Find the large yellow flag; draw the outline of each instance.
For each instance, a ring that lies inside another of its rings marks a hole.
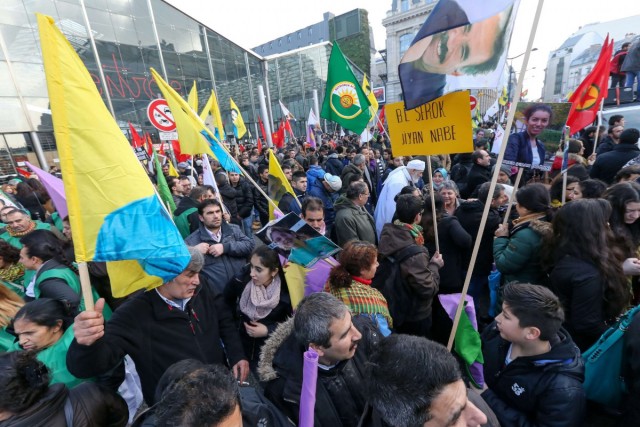
[[[189,93],[188,96],[188,103],[192,110],[196,112],[198,111],[198,96],[197,92],[196,81],[194,80],[192,88]]]
[[[237,138],[242,138],[247,131],[245,124],[238,108],[234,101],[230,97],[230,103],[232,119],[234,127],[234,133]]]
[[[211,95],[208,101],[200,115],[200,117],[204,122],[208,114],[211,114],[214,131],[216,137],[219,141],[223,141],[225,138],[225,133],[217,98],[214,91],[212,89]]]
[[[210,148],[208,143],[200,132],[207,130],[203,123],[198,118],[197,114],[178,93],[165,82],[155,69],[151,68],[151,72],[159,88],[168,104],[176,123],[180,145],[181,153],[194,155],[199,154],[207,154],[214,156]]]
[[[54,129],[60,160],[77,262],[106,261],[111,279],[113,296],[123,296],[134,290],[157,286],[174,278],[184,270],[190,261],[189,253],[179,233],[155,192],[152,184],[141,167],[126,138],[104,104],[94,81],[71,45],[49,17],[37,13],[41,45]]]
[[[372,115],[377,113],[377,112],[379,105],[377,100],[371,88],[369,80],[367,78],[366,73],[363,77],[363,79],[362,88],[369,101],[371,105],[371,109]]]
[[[274,152],[270,148],[269,153],[269,163],[268,194],[269,198],[277,204],[287,192],[295,197],[295,193],[288,180],[284,174]],[[270,220],[275,219],[274,211],[275,209],[274,204],[269,203],[269,216]]]

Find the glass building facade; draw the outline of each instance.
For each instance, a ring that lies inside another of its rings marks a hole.
[[[282,116],[278,100],[282,101],[300,121],[292,124],[295,132],[304,134],[304,124],[313,105],[313,90],[317,89],[320,106],[323,99],[331,45],[327,42],[269,58],[265,58],[246,50],[161,0],[1,0],[0,5],[0,150],[0,180],[15,173],[15,168],[26,160],[42,167],[56,165],[57,155],[35,14],[37,12],[50,15],[78,53],[91,75],[106,105],[110,109],[124,133],[128,135],[128,122],[138,129],[151,134],[155,142],[159,142],[157,130],[150,124],[146,111],[150,101],[160,96],[160,92],[149,71],[153,66],[185,99],[195,80],[198,89],[200,109],[204,107],[212,88],[216,91],[227,134],[232,132],[229,102],[230,96],[235,101],[250,132],[256,137],[259,111],[258,85],[262,85],[270,102],[269,109],[275,122]]]

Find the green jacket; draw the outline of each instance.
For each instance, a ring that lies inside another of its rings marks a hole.
[[[70,325],[59,340],[51,346],[38,352],[37,357],[42,363],[46,365],[50,372],[51,378],[51,384],[60,383],[65,384],[69,389],[81,383],[86,381],[75,377],[67,370],[66,359],[66,355],[69,347],[74,338],[73,328]],[[22,350],[18,342],[15,342],[8,351],[18,351]]]
[[[336,212],[335,221],[335,233],[337,237],[336,242],[339,246],[343,246],[347,242],[354,239],[368,242],[375,245],[377,244],[377,238],[374,219],[364,208],[360,208],[344,196],[341,196],[334,204],[334,208]]]
[[[494,240],[493,247],[494,260],[497,268],[502,274],[502,283],[506,284],[512,281],[523,283],[546,284],[546,276],[541,265],[541,246],[543,236],[551,233],[551,223],[538,219],[517,224],[512,230],[509,237],[499,237]]]
[[[81,283],[77,275],[68,267],[64,267],[62,268],[55,268],[45,271],[37,276],[34,289],[34,294],[36,299],[40,297],[40,284],[49,279],[59,279],[67,283],[78,295],[82,295]],[[112,311],[106,304],[103,313],[106,322],[111,317]],[[94,302],[101,297],[92,286],[92,294]],[[85,311],[86,307],[85,308],[84,298],[80,298],[79,311]]]
[[[180,233],[183,239],[191,234],[190,226],[188,218],[193,212],[197,212],[197,208],[191,208],[184,211],[179,215],[174,217],[174,222]]]

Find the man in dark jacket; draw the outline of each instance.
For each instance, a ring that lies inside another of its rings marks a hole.
[[[320,177],[315,174],[311,176],[311,168],[307,174],[309,178],[307,195],[319,198],[323,202],[324,210],[324,219],[326,227],[326,234],[330,236],[335,219],[335,213],[334,204],[338,197],[338,193],[342,186],[342,180],[338,177],[327,173]]]
[[[237,173],[229,172],[229,179],[231,187],[236,191],[236,203],[238,210],[238,217],[241,222],[243,231],[249,238],[253,238],[252,228],[254,200],[253,197],[253,185]]]
[[[630,128],[625,130],[621,133],[619,144],[614,147],[612,151],[599,155],[592,167],[590,173],[591,178],[599,179],[609,184],[613,183],[616,173],[630,160],[640,155],[640,148],[638,148],[637,143],[640,136],[638,129]]]
[[[303,171],[295,171],[292,176],[291,186],[294,191],[295,196],[287,192],[282,197],[278,204],[278,207],[285,215],[293,211],[296,215],[300,215],[301,211],[301,205],[306,195],[308,181],[307,174]]]
[[[500,425],[485,404],[480,407],[476,406],[476,401],[483,401],[474,391],[467,392],[458,363],[453,355],[443,346],[421,337],[399,334],[393,334],[382,341],[371,357],[367,373],[367,406],[359,427],[421,426],[425,425],[442,426],[473,426],[486,425],[488,418],[483,412],[491,414],[491,426]]]
[[[420,303],[410,312],[406,314],[406,320],[403,325],[396,328],[396,332],[405,333],[426,337],[430,337],[432,308],[432,302],[439,288],[439,270],[444,264],[442,257],[438,252],[431,259],[425,247],[424,251],[410,257],[400,264],[400,273],[410,287],[409,291]],[[398,196],[396,203],[396,213],[397,221],[385,224],[381,233],[379,247],[379,254],[385,257],[392,256],[402,249],[414,244],[421,245],[422,235],[416,227],[421,222],[424,205],[422,200],[410,194]]]
[[[327,159],[324,165],[324,170],[328,173],[333,174],[331,175],[341,176],[342,171],[344,167],[343,162],[339,158],[337,151],[330,151]]]
[[[266,383],[264,389],[265,396],[298,425],[303,371],[303,354],[310,347],[318,353],[318,374],[314,415],[314,427],[326,427],[357,426],[366,403],[364,382],[365,366],[373,348],[382,336],[370,320],[363,316],[352,317],[347,307],[338,299],[327,293],[320,292],[309,295],[300,302],[293,318],[278,327],[264,345],[258,370],[261,380]]]
[[[503,287],[503,312],[496,317],[496,323],[483,332],[484,375],[488,388],[481,395],[494,411],[502,425],[535,426],[581,426],[586,406],[586,400],[582,385],[584,378],[584,365],[579,352],[568,333],[561,328],[564,314],[560,301],[548,288],[537,285],[514,283]]]
[[[467,183],[464,191],[461,192],[462,198],[466,199],[471,197],[478,186],[491,180],[491,158],[487,151],[483,150],[477,150],[472,153],[472,158],[473,164],[467,177]]]
[[[241,223],[238,217],[238,208],[236,198],[236,190],[230,185],[227,173],[221,172],[215,174],[216,185],[218,186],[218,191],[222,197],[222,201],[229,213],[230,218],[230,222],[241,227]]]
[[[74,324],[74,339],[67,352],[67,367],[72,374],[79,378],[90,378],[104,373],[119,364],[127,353],[133,360],[140,378],[144,399],[150,407],[154,402],[154,394],[158,381],[167,368],[178,361],[191,358],[207,363],[225,364],[228,359],[236,378],[243,381],[248,377],[249,365],[243,353],[241,342],[230,311],[226,305],[221,294],[215,292],[206,279],[197,275],[204,263],[202,255],[194,248],[190,248],[191,262],[179,276],[157,288],[138,295],[119,308],[105,326],[102,311],[104,300],[98,300],[95,311],[85,311],[76,316]]]
[[[269,205],[267,200],[263,194],[256,188],[254,188],[254,205],[259,215],[262,226],[265,226],[269,221]],[[256,182],[260,187],[264,194],[268,194],[269,172],[268,165],[260,164],[258,168],[258,178]]]
[[[197,207],[201,223],[199,228],[185,239],[187,245],[195,247],[204,255],[204,266],[201,274],[207,277],[218,292],[222,293],[226,285],[231,279],[246,263],[251,252],[255,245],[255,241],[244,234],[239,227],[233,224],[227,224],[222,218],[222,208],[218,200],[206,200]]]
[[[341,246],[351,240],[359,240],[377,244],[377,237],[375,227],[375,222],[371,214],[364,208],[370,196],[370,190],[364,182],[353,182],[347,189],[345,194],[338,199],[334,205],[336,211],[335,228],[336,243]]]

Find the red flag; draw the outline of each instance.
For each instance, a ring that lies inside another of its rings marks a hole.
[[[291,136],[292,139],[295,139],[295,136],[290,125],[290,123],[288,119],[284,121],[284,128],[288,131]]]
[[[258,116],[258,120],[260,129],[262,134],[262,139],[266,141],[267,141],[266,133],[265,130],[264,125],[260,117],[261,116]]]
[[[257,147],[260,153],[262,150],[262,143],[260,138],[258,135],[257,140]]]
[[[187,161],[190,157],[190,155],[186,154],[181,154],[179,141],[177,140],[172,140],[171,142],[175,157],[177,162],[183,162]]]
[[[607,94],[608,82],[611,58],[613,49],[613,40],[609,41],[609,36],[607,35],[596,64],[591,72],[582,82],[570,97],[569,101],[572,105],[569,114],[566,125],[570,127],[572,134],[592,123],[595,119],[602,100]]]
[[[149,134],[147,132],[145,135],[145,143],[142,144],[146,147],[146,150],[150,158],[152,157],[153,151],[153,145]]]
[[[165,155],[164,146],[164,142],[161,142],[158,152],[158,154],[165,156],[163,155]]]
[[[385,108],[384,104],[380,110],[379,115],[379,117],[378,124],[377,124],[379,132],[382,133],[384,132],[384,128],[385,112]]]
[[[31,173],[25,169],[18,167],[16,167],[16,170],[18,174],[26,178],[29,178],[31,175]]]
[[[132,137],[132,142],[133,148],[143,147],[144,146],[144,142],[143,140],[132,125],[133,124],[129,123],[129,126]]]
[[[272,140],[274,145],[278,148],[283,148],[285,140],[285,127],[283,123],[281,122],[279,127],[277,131],[272,134]]]

